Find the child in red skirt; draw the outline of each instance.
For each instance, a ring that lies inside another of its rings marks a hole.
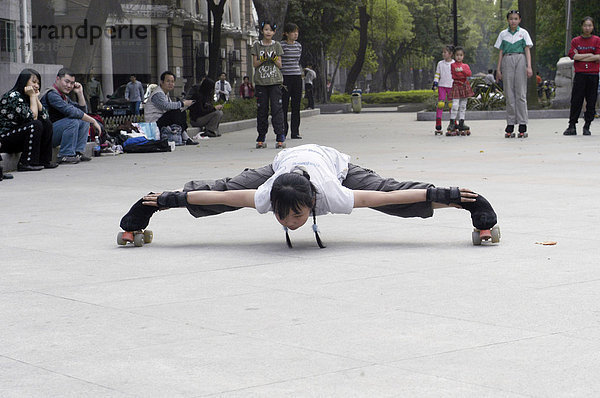
[[[453,105],[451,111],[451,117],[455,122],[456,129],[447,133],[447,135],[470,135],[470,128],[464,122],[468,98],[474,96],[471,86],[467,79],[472,73],[468,64],[462,62],[465,55],[464,49],[459,46],[455,48],[455,62],[451,66],[451,70],[453,81],[452,90],[449,97],[453,100]]]

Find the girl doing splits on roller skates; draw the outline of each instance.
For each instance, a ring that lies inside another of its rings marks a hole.
[[[118,243],[123,244],[133,240],[133,235],[140,236],[137,246],[142,246],[143,233],[153,213],[159,210],[183,206],[195,217],[215,215],[245,207],[254,208],[260,213],[273,212],[278,222],[285,228],[287,245],[292,248],[288,230],[296,230],[305,224],[311,216],[313,220],[313,229],[319,247],[325,247],[320,238],[315,216],[331,213],[350,214],[354,208],[369,207],[387,214],[402,217],[432,217],[434,209],[448,207],[462,208],[470,211],[474,227],[473,242],[480,245],[481,239],[499,241],[499,229],[495,227],[497,219],[496,214],[487,200],[473,191],[462,188],[438,188],[429,183],[413,182],[399,182],[391,178],[382,178],[374,172],[348,162],[350,157],[333,148],[311,144],[282,150],[275,158],[273,163],[256,169],[247,169],[236,177],[205,181],[191,181],[185,184],[183,191],[150,193],[139,199],[122,219],[120,224],[124,231],[119,234]]]

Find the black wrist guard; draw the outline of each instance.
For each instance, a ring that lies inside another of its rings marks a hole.
[[[461,196],[460,191],[458,187],[443,188],[432,187],[427,188],[427,193],[426,197],[427,201],[436,202],[448,205],[451,204],[461,204]]]
[[[164,192],[158,197],[157,202],[159,208],[165,208],[186,207],[187,205],[187,192],[175,191],[177,192],[172,192],[166,191],[168,192]]]

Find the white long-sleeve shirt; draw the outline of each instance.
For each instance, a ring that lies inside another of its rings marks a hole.
[[[434,82],[438,82],[438,87],[444,87],[451,88],[453,84],[453,80],[451,72],[451,64],[455,62],[453,59],[449,62],[442,60],[438,62],[434,79]]]

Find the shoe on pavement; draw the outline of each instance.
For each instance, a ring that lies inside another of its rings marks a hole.
[[[40,166],[46,169],[52,169],[58,167],[58,163],[52,162],[48,162],[44,163],[36,164],[36,166]]]
[[[90,161],[93,159],[90,157],[88,157],[83,154],[84,153],[79,152],[78,151],[76,156],[80,159],[78,160],[85,162]]]
[[[58,163],[61,164],[76,164],[80,162],[80,158],[79,157],[75,155],[76,156],[64,156],[58,159]]]
[[[39,171],[43,169],[43,166],[35,166],[28,163],[25,163],[19,162],[17,166],[17,170],[20,171]]]

